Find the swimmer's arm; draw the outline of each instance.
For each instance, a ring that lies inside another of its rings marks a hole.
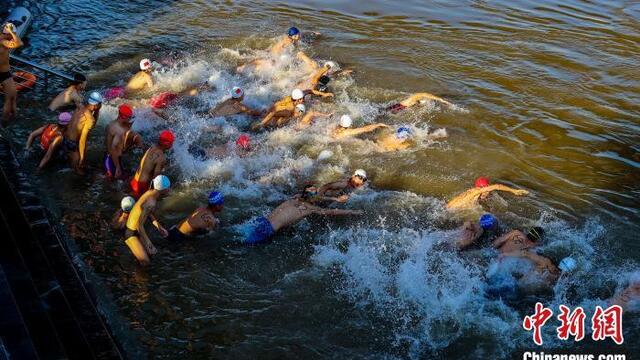
[[[152,76],[148,74],[147,73],[146,79],[146,83],[149,88],[152,88],[154,86],[154,82]]]
[[[385,124],[371,124],[373,125],[369,125],[354,129],[347,129],[343,132],[349,136],[361,135],[360,134],[371,132],[379,128],[388,128],[389,126]]]
[[[492,243],[492,247],[497,249],[501,247],[514,236],[513,235],[511,232],[501,236],[493,241]]]
[[[35,138],[42,135],[46,126],[43,126],[39,128],[30,133],[26,144],[25,149],[29,149],[31,146]]]
[[[120,156],[121,154],[118,148],[119,146],[119,138],[113,137],[112,136],[110,146],[108,150],[112,160],[114,163],[116,167],[116,173],[117,173],[116,177],[119,177],[121,174],[121,169]]]
[[[50,143],[48,148],[47,151],[39,164],[38,168],[41,169],[50,161],[54,153],[57,149],[57,148],[61,143],[63,138],[62,136],[58,136]]]
[[[24,45],[23,44],[23,43],[19,36],[15,33],[11,31],[9,34],[12,38],[11,40],[4,40],[0,41],[0,44],[9,49],[16,49]]]
[[[488,187],[483,188],[473,188],[468,190],[463,193],[458,195],[448,202],[446,206],[448,209],[464,207],[477,200],[481,194],[485,192]]]
[[[93,121],[88,124],[85,125],[82,130],[79,141],[80,164],[81,166],[84,162],[86,153],[86,145],[89,133],[93,127],[95,122],[96,121]]]
[[[509,192],[515,195],[520,196],[527,195],[529,192],[525,190],[516,189],[500,184],[495,184],[480,189],[478,190],[482,190],[482,193],[494,191],[500,191]]]
[[[166,237],[168,236],[168,232],[161,224],[153,212],[149,213],[149,216],[152,221],[152,225],[156,228],[162,237]]]
[[[248,114],[252,116],[258,116],[262,114],[262,112],[258,110],[255,110],[241,103],[238,103],[237,105],[241,112],[244,113]]]
[[[269,113],[264,117],[262,121],[255,123],[252,127],[253,130],[256,130],[267,125],[273,118],[275,116],[275,112],[273,111],[269,111]]]
[[[316,207],[314,207],[309,210],[312,210],[314,214],[316,214],[324,216],[336,216],[357,215],[362,215],[363,211],[359,210],[355,210],[335,209],[328,209]]]
[[[329,92],[323,92],[313,89],[312,88],[311,93],[317,96],[324,97],[334,97],[334,94]]]
[[[156,162],[154,169],[153,176],[153,178],[161,174],[166,163],[166,159],[162,159],[162,160]]]
[[[343,181],[336,181],[338,182],[334,182],[323,185],[318,191],[318,196],[323,196],[327,193],[325,192],[331,191],[340,190],[344,188],[344,186]]]
[[[306,55],[303,51],[299,51],[296,55],[297,58],[303,62],[308,66],[314,70],[318,68],[319,67],[318,63]]]
[[[314,118],[319,117],[328,117],[332,115],[333,114],[310,111],[312,112],[307,113],[299,122],[298,126],[298,130],[299,129],[308,127],[310,125]]]
[[[432,100],[441,102],[447,105],[452,106],[453,104],[439,97],[429,93],[416,93],[400,103],[403,105],[409,107],[414,105],[418,102],[422,100]]]
[[[121,229],[122,224],[120,220],[123,213],[123,211],[122,210],[118,210],[112,217],[110,224],[113,230],[114,229],[116,230]]]
[[[72,102],[75,104],[76,108],[80,108],[82,106],[83,100],[82,96],[76,91],[73,91],[71,97]]]

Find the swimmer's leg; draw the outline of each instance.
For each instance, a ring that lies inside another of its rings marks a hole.
[[[142,265],[146,265],[150,264],[150,259],[145,248],[141,242],[138,236],[133,236],[128,238],[125,242],[133,254],[136,258]]]

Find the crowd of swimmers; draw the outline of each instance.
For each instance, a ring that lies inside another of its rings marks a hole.
[[[112,179],[129,179],[130,195],[121,200],[121,208],[112,219],[112,227],[122,232],[126,244],[140,264],[148,264],[157,251],[145,229],[149,222],[163,238],[178,242],[216,230],[220,226],[219,215],[223,210],[225,200],[222,193],[212,190],[204,205],[198,207],[187,217],[167,230],[154,214],[158,204],[171,190],[171,180],[164,174],[168,152],[173,146],[175,135],[171,130],[162,130],[150,146],[132,128],[135,118],[134,108],[125,102],[119,105],[117,118],[108,124],[105,131],[104,168],[106,176]],[[486,213],[477,220],[465,222],[449,244],[459,252],[488,243],[500,256],[487,275],[487,294],[510,298],[519,293],[549,288],[562,274],[574,271],[577,265],[573,258],[568,257],[556,262],[535,250],[544,243],[545,230],[540,226],[505,231],[495,215]],[[144,90],[154,92],[154,63],[147,58],[139,62],[139,70],[123,87],[115,87],[101,93],[95,91],[85,95],[87,80],[85,76],[76,73],[73,83],[50,102],[49,109],[57,121],[37,128],[29,135],[26,144],[28,150],[37,138],[43,154],[38,166],[41,170],[55,158],[65,158],[76,172],[83,173],[86,165],[88,136],[96,124],[103,102],[134,96]],[[282,127],[294,121],[298,130],[307,129],[318,117],[330,117],[334,115],[311,110],[313,97],[333,98],[328,84],[337,76],[348,74],[351,70],[338,71],[336,63],[329,61],[321,65],[300,50],[294,56],[307,71],[307,76],[301,79],[290,93],[265,110],[255,109],[244,104],[245,92],[241,87],[234,87],[228,98],[211,108],[207,114],[213,117],[226,117],[242,114],[258,118],[250,127],[251,131]],[[330,216],[353,216],[363,214],[360,210],[338,209],[330,206],[347,202],[351,193],[365,186],[368,181],[366,170],[358,169],[350,177],[319,186],[308,184],[301,191],[279,205],[268,216],[255,218],[244,242],[253,245],[266,242],[277,232],[311,215]],[[336,140],[385,129],[388,133],[379,137],[375,144],[380,151],[404,150],[412,146],[414,134],[410,126],[398,126],[394,130],[390,124],[378,123],[357,127],[349,114],[342,114],[329,134]],[[10,24],[4,26],[0,42],[0,80],[4,94],[3,125],[16,114],[16,93],[9,66],[9,51],[23,45]],[[476,207],[496,190],[523,197],[528,191],[489,182],[488,178],[480,177],[472,188],[450,200],[445,207],[452,212]],[[274,60],[284,53],[293,51],[301,38],[301,32],[294,26],[268,50],[270,56],[254,60],[237,68],[238,74],[246,74],[274,66]],[[206,83],[175,93],[167,92],[155,94],[147,103],[158,116],[167,120],[165,110],[181,98],[197,95],[199,91],[212,87]],[[395,114],[420,104],[436,103],[445,108],[454,105],[443,98],[427,93],[417,93],[389,106],[380,107],[380,115]],[[243,133],[228,145],[195,151],[202,157],[224,156],[232,152],[242,157],[253,149],[249,133]],[[623,305],[640,298],[640,281],[635,281],[625,290],[608,301],[613,304]],[[135,172],[128,175],[122,157],[133,148],[146,149]]]

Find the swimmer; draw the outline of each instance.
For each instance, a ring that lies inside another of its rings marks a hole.
[[[157,143],[148,149],[143,156],[140,162],[140,164],[134,176],[130,182],[133,197],[138,198],[149,189],[150,181],[160,175],[163,170],[166,163],[166,157],[165,152],[171,149],[176,138],[171,130],[165,130],[160,133]]]
[[[209,194],[208,201],[208,205],[196,209],[192,214],[177,225],[172,227],[169,231],[168,240],[174,242],[180,242],[195,236],[207,234],[219,227],[220,222],[217,216],[223,209],[224,205],[224,196],[219,192],[213,191]]]
[[[527,234],[519,230],[513,230],[493,241],[492,246],[501,253],[508,253],[532,248],[541,245],[544,235],[544,230],[540,227],[533,227],[528,230]]]
[[[402,126],[397,129],[395,133],[389,134],[383,137],[376,142],[379,151],[386,152],[392,151],[405,150],[409,148],[416,143],[412,141],[413,133],[410,127]]]
[[[88,137],[90,132],[96,124],[102,104],[103,100],[102,96],[96,92],[92,92],[89,96],[85,104],[76,110],[73,114],[72,118],[65,131],[63,145],[64,150],[68,153],[71,166],[76,172],[80,173],[85,164],[87,144]]]
[[[446,206],[448,210],[459,210],[471,208],[477,206],[480,200],[486,200],[492,191],[500,191],[509,192],[517,196],[523,196],[528,194],[528,191],[515,189],[509,187],[501,184],[490,185],[488,179],[484,177],[479,177],[475,183],[475,188],[470,189],[452,199]]]
[[[333,116],[333,113],[324,113],[316,111],[312,111],[306,112],[306,107],[304,104],[295,105],[298,111],[297,117],[302,116],[298,122],[296,129],[299,130],[309,127],[315,119],[320,118],[324,118]]]
[[[191,154],[203,161],[209,158],[224,158],[233,154],[239,157],[244,157],[250,154],[252,150],[251,140],[249,136],[244,133],[237,138],[235,142],[230,142],[224,145],[206,149],[196,146],[191,147],[189,151]]]
[[[357,169],[352,176],[346,179],[326,184],[321,187],[318,191],[318,196],[323,200],[329,200],[343,203],[348,201],[351,193],[364,187],[368,180],[366,171],[362,169]]]
[[[105,140],[106,152],[104,159],[104,165],[107,177],[119,179],[126,177],[123,170],[122,159],[122,155],[133,146],[142,147],[142,140],[139,134],[135,133],[131,129],[134,119],[133,109],[128,104],[121,104],[118,109],[118,117],[107,125],[106,130],[106,136]]]
[[[478,222],[470,221],[466,221],[461,228],[459,234],[453,244],[459,250],[464,250],[484,240],[489,240],[496,237],[501,231],[498,220],[491,214],[484,214],[480,217]]]
[[[295,87],[302,89],[315,89],[319,82],[322,77],[324,77],[332,71],[336,66],[336,64],[330,61],[328,61],[321,67],[313,71],[312,74],[305,79],[299,82]],[[332,94],[325,96],[334,96]]]
[[[183,90],[177,93],[171,92],[163,92],[154,96],[149,100],[149,104],[154,114],[167,121],[171,121],[170,115],[166,113],[166,109],[175,105],[178,101],[183,99],[197,96],[203,91],[214,89],[208,82],[201,83],[203,84],[189,86]]]
[[[151,74],[153,70],[153,65],[149,59],[144,59],[140,61],[140,71],[133,76],[128,82],[124,90],[128,93],[140,91],[150,88],[154,87],[154,82],[153,78]]]
[[[340,119],[339,124],[332,132],[331,135],[334,139],[340,139],[348,137],[354,137],[362,134],[369,133],[381,128],[389,128],[389,126],[381,123],[368,125],[357,128],[352,128],[353,123],[352,118],[348,115],[342,115]]]
[[[134,205],[128,217],[125,228],[125,242],[135,257],[142,265],[146,265],[150,263],[150,255],[156,254],[157,250],[147,235],[145,228],[145,224],[148,218],[152,219],[152,223],[164,239],[168,236],[168,232],[159,222],[154,214],[157,204],[160,199],[168,194],[171,184],[170,180],[165,175],[158,175],[153,180],[153,188],[146,191]]]
[[[3,27],[2,34],[0,34],[0,89],[4,94],[4,102],[2,122],[2,126],[6,126],[16,113],[17,92],[10,66],[9,57],[11,51],[21,47],[24,44],[16,32],[15,26],[11,23],[5,23]]]
[[[274,57],[280,56],[286,50],[295,46],[299,42],[301,38],[301,34],[299,29],[295,27],[292,27],[288,29],[286,37],[281,38],[280,40],[269,49],[270,54]]]
[[[629,286],[621,292],[616,294],[611,298],[607,300],[607,306],[611,306],[616,305],[621,306],[624,310],[628,311],[632,309],[637,310],[640,304],[640,279],[634,278],[636,279],[631,279]]]
[[[83,100],[83,93],[86,88],[87,83],[87,79],[83,74],[76,73],[70,86],[56,96],[51,102],[49,106],[49,110],[54,111],[68,111],[70,112],[82,106]]]
[[[287,123],[292,117],[301,115],[301,107],[297,107],[297,105],[303,105],[304,101],[304,95],[303,91],[299,89],[292,90],[291,96],[288,96],[276,102],[269,110],[266,116],[259,122],[252,125],[252,130],[257,130],[264,127],[271,126],[281,126]]]
[[[49,161],[53,158],[55,154],[58,154],[64,139],[64,132],[72,117],[71,113],[66,112],[59,114],[57,124],[49,124],[39,128],[30,133],[26,145],[25,149],[29,150],[35,138],[40,136],[40,144],[41,148],[45,153],[38,166],[38,169],[43,169]]]
[[[364,213],[359,210],[328,209],[316,206],[312,204],[313,198],[316,194],[314,186],[309,185],[304,188],[303,192],[284,202],[272,211],[268,217],[259,217],[253,221],[252,228],[244,243],[253,245],[266,242],[277,232],[283,228],[291,226],[297,223],[308,216],[315,214],[323,216],[336,216],[359,215]]]
[[[408,108],[415,106],[419,104],[424,104],[429,101],[435,101],[451,107],[455,105],[441,98],[431,94],[427,93],[417,93],[410,96],[406,99],[398,103],[388,106],[385,111],[396,114]]]
[[[112,229],[117,230],[124,230],[129,217],[130,212],[135,204],[135,199],[130,196],[125,196],[121,201],[121,207],[113,216],[111,221],[111,225]]]
[[[234,87],[231,92],[231,98],[225,100],[217,105],[213,108],[209,110],[209,114],[213,116],[220,117],[236,115],[241,114],[247,114],[251,116],[258,116],[262,115],[262,111],[252,109],[248,107],[242,103],[244,99],[245,95],[244,91],[239,87]]]

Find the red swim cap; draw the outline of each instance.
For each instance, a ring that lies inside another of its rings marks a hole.
[[[164,130],[160,133],[159,137],[158,144],[168,148],[171,148],[175,140],[175,136],[171,130]]]
[[[236,144],[246,150],[247,149],[249,148],[250,144],[250,139],[248,135],[242,134],[244,135],[239,136],[236,142]]]
[[[119,106],[119,115],[120,117],[129,119],[129,118],[133,117],[133,109],[127,104],[123,104]]]
[[[162,109],[166,107],[178,97],[177,94],[176,94],[169,92],[164,92],[151,99],[150,104],[151,107],[155,109]]]
[[[489,179],[485,177],[480,177],[476,179],[475,183],[475,187],[477,188],[481,188],[486,187],[490,185]]]

